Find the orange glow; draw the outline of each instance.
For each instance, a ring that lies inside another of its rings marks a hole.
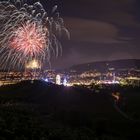
[[[116,92],[118,93],[112,93],[112,95],[118,102],[120,98],[120,93]]]
[[[41,67],[41,66],[38,61],[34,59],[35,60],[30,61],[26,64],[26,68],[29,69],[40,69]]]

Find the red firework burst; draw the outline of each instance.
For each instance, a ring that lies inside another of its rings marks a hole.
[[[30,56],[32,57],[37,55],[45,53],[44,54],[46,53],[44,52],[47,46],[47,31],[46,27],[45,29],[41,26],[37,25],[34,21],[33,23],[28,23],[24,24],[21,26],[15,31],[14,31],[11,43],[11,47],[13,47],[16,51],[21,53],[26,56]]]

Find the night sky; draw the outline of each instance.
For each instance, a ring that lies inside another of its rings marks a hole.
[[[71,40],[64,39],[62,43],[63,50],[63,54],[56,59],[52,60],[52,66],[56,68],[61,68],[68,67],[75,64],[79,64],[87,62],[99,61],[106,60],[123,59],[127,59],[140,58],[140,27],[140,0],[56,0],[50,0],[52,4],[57,4],[59,9],[60,15],[64,18],[65,24],[71,35]]]

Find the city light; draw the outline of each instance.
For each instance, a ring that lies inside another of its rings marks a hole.
[[[38,61],[34,59],[34,60],[29,61],[26,65],[26,67],[25,65],[26,69],[41,69],[41,65]]]
[[[48,82],[49,81],[47,77],[45,80],[45,82]]]
[[[67,86],[67,80],[68,79],[64,78],[63,83],[64,86]]]
[[[57,85],[61,85],[61,77],[58,73],[58,75],[56,75],[56,83]]]

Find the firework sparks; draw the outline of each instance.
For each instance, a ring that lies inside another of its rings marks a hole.
[[[13,33],[14,35],[11,41],[10,40],[11,46],[12,47],[18,52],[20,52],[27,56],[33,57],[37,54],[44,55],[44,53],[43,53],[45,48],[48,47],[47,40],[48,39],[47,34],[47,28],[46,31],[42,30],[44,29],[39,26],[35,24],[37,23],[27,23],[29,24],[25,24],[20,27],[14,32]]]
[[[36,59],[42,63],[46,61],[47,60],[49,61],[51,51],[56,52],[56,55],[58,55],[58,51],[61,47],[60,43],[58,39],[57,39],[59,34],[60,36],[62,32],[65,32],[68,36],[68,32],[64,26],[63,20],[59,15],[57,12],[57,6],[53,7],[53,12],[56,12],[55,17],[56,18],[50,17],[49,17],[47,12],[44,9],[40,2],[33,3],[32,5],[27,4],[24,0],[8,0],[10,1],[6,1],[0,2],[0,56],[0,65],[2,69],[6,69],[9,68],[9,70],[15,68],[23,68],[28,61]]]

